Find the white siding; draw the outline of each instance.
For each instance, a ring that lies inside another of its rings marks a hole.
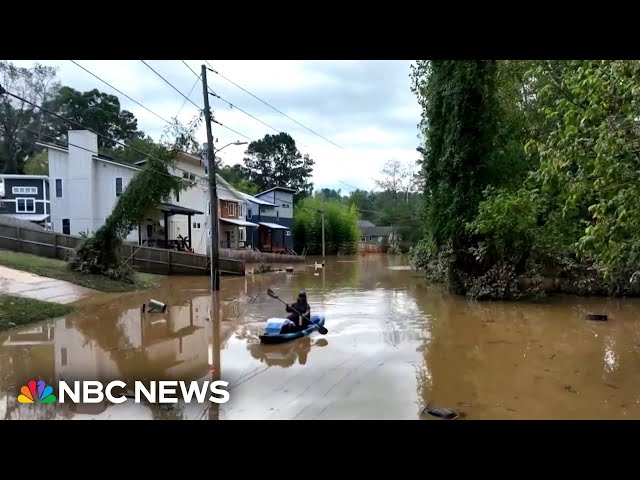
[[[119,197],[116,196],[116,178],[122,178],[122,188],[124,193],[129,183],[138,172],[138,171],[131,168],[94,159],[94,178],[95,194],[93,198],[95,216],[93,220],[93,231],[95,231],[103,225],[106,219],[112,211]],[[138,241],[138,232],[135,228],[125,239],[136,242]]]

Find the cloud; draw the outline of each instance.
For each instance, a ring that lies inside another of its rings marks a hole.
[[[225,125],[212,124],[218,147],[237,140],[258,139],[269,133],[285,131],[292,135],[303,153],[309,153],[315,161],[313,180],[317,188],[342,185],[344,190],[351,190],[355,187],[369,189],[374,186],[374,180],[386,160],[395,159],[411,163],[417,159],[417,127],[420,117],[420,109],[410,89],[410,61],[236,61],[209,61],[218,74],[207,70],[209,86],[221,99],[209,96],[215,119]],[[202,87],[193,72],[180,60],[145,61],[183,94],[190,96],[188,101],[140,61],[100,60],[83,60],[78,63],[162,117],[169,119],[177,115],[181,122],[189,122],[199,112],[192,102],[202,108]],[[83,91],[95,88],[119,96],[122,106],[138,117],[138,127],[158,140],[166,124],[156,116],[132,102],[68,60],[39,62],[58,67],[61,83]],[[242,161],[245,147],[230,146],[220,153],[224,163],[232,164]],[[223,78],[228,78],[308,128],[299,125]],[[200,75],[202,61],[186,61],[196,74]],[[197,133],[199,140],[206,141],[206,131],[203,124]],[[34,61],[14,61],[19,66],[31,66]],[[270,128],[240,111],[238,107],[258,118]],[[309,129],[341,146],[337,147],[314,134]]]

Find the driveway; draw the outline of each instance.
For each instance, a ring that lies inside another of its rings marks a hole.
[[[97,293],[96,291],[64,281],[41,276],[22,271],[0,266],[0,293],[18,296],[56,303],[65,304],[74,302]]]

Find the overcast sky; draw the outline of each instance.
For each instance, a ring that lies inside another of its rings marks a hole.
[[[315,187],[341,188],[345,192],[357,188],[371,189],[385,160],[393,159],[413,163],[418,157],[417,125],[420,115],[418,103],[410,90],[410,61],[219,61],[209,60],[218,72],[297,121],[343,148],[338,148],[274,110],[213,72],[208,72],[209,85],[218,95],[274,128],[292,134],[301,153],[309,153],[316,162],[313,173]],[[162,117],[169,119],[177,114],[180,121],[186,123],[196,115],[196,108],[140,61],[83,61],[78,63]],[[137,117],[139,128],[158,140],[166,124],[157,117],[124,97],[68,60],[39,62],[59,68],[58,74],[63,84],[83,91],[95,88],[118,96],[124,109],[131,111]],[[210,99],[216,120],[254,140],[277,132],[217,98]],[[145,61],[199,107],[203,105],[201,84],[195,85],[196,77],[180,60]],[[214,123],[213,131],[218,149],[230,142],[246,139]],[[245,146],[229,146],[219,154],[225,164],[242,162]],[[186,61],[196,73],[200,73],[202,61]],[[207,141],[204,123],[196,134],[201,142]],[[13,61],[16,65],[31,66],[34,61]]]

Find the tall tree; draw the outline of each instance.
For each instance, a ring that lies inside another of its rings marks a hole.
[[[298,149],[294,139],[288,134],[283,132],[276,135],[267,135],[262,139],[250,143],[245,153],[243,170],[250,182],[256,185],[261,191],[276,186],[280,186],[294,189],[301,193],[300,197],[312,194],[313,185],[310,180],[315,162],[308,154],[302,155]]]
[[[125,142],[144,136],[137,128],[137,120],[131,112],[121,109],[120,101],[117,96],[101,92],[96,89],[90,91],[82,92],[66,86],[59,89],[56,96],[45,104],[48,109],[72,121],[89,128],[109,138],[98,136],[98,148],[118,150],[117,144],[110,139]],[[52,117],[50,121],[51,135],[61,139],[65,138],[69,129],[78,129],[79,125],[72,125],[58,118]]]
[[[24,173],[24,163],[28,157],[34,153],[35,141],[42,128],[43,121],[46,121],[41,110],[26,102],[20,101],[5,93],[0,95],[0,172],[7,173]],[[53,96],[59,87],[56,69],[38,64],[31,68],[19,68],[8,62],[0,61],[0,84],[8,92],[14,94],[38,105],[45,103]]]

